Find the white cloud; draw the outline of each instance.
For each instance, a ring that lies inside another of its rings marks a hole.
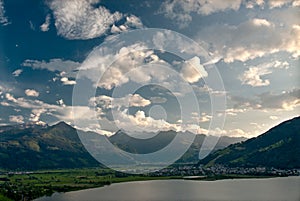
[[[61,107],[66,107],[65,103],[64,103],[63,99],[58,99],[60,100],[56,101],[58,105],[63,106]]]
[[[206,112],[201,113],[201,115],[200,115],[196,112],[194,112],[191,114],[192,118],[193,119],[197,122],[203,123],[205,122],[209,122],[211,120],[212,116],[205,113]]]
[[[288,5],[289,6],[300,6],[300,0],[209,0],[211,1],[203,0],[167,0],[162,3],[160,8],[160,12],[164,14],[168,18],[176,21],[181,28],[185,27],[193,20],[192,14],[205,15],[209,15],[214,13],[219,12],[230,10],[234,10],[235,11],[239,10],[242,4],[248,9],[252,9],[256,6],[261,7],[259,8],[264,9],[264,7],[267,3],[269,9],[278,8]]]
[[[46,116],[51,116],[56,118],[61,121],[72,122],[75,120],[81,122],[82,128],[89,127],[90,122],[95,119],[94,112],[90,107],[84,106],[67,106],[63,104],[62,105],[50,104],[44,102],[40,100],[34,99],[36,100],[27,99],[23,97],[15,98],[11,93],[6,93],[5,99],[6,98],[8,102],[1,102],[6,103],[15,108],[20,108],[31,109],[31,113],[28,120],[38,124],[45,124],[40,118],[43,113]],[[17,121],[18,119],[24,121],[24,117],[12,117],[13,120]],[[76,111],[75,113],[72,111]]]
[[[13,95],[6,93],[6,99],[10,102],[10,106],[18,108],[32,109],[28,120],[35,123],[44,124],[44,123],[41,119],[41,115],[50,116],[66,122],[72,122],[77,121],[76,126],[80,129],[94,131],[103,134],[109,134],[121,128],[131,131],[141,131],[154,132],[162,130],[189,131],[196,133],[207,133],[208,131],[195,124],[184,124],[170,123],[164,120],[157,120],[145,115],[144,111],[139,110],[133,115],[128,114],[127,110],[120,111],[118,109],[114,115],[114,120],[109,120],[105,117],[101,118],[97,115],[106,115],[100,110],[96,110],[96,115],[94,109],[86,106],[67,106],[63,104],[63,101],[58,100],[58,105],[47,104],[39,100],[32,100],[20,97],[15,99]],[[130,100],[132,106],[145,106],[151,102],[147,100],[137,95],[138,96],[130,96],[126,97]],[[12,117],[12,121],[24,122],[25,119],[21,117]],[[116,99],[121,104],[125,104],[124,100]],[[95,124],[95,121],[99,121],[101,124]],[[110,101],[110,97],[107,97]]]
[[[30,115],[29,121],[34,122],[37,124],[44,124],[44,122],[40,121],[40,118],[41,114],[42,114],[47,111],[46,109],[42,108],[38,109],[33,109]]]
[[[50,59],[48,62],[43,60],[41,61],[36,60],[32,60],[26,59],[22,64],[22,66],[29,67],[33,69],[38,69],[47,70],[53,72],[61,72],[57,75],[60,77],[55,77],[54,76],[53,81],[60,79],[64,86],[65,85],[72,85],[76,84],[76,81],[72,80],[69,79],[71,78],[75,78],[76,76],[76,70],[79,68],[80,64],[79,62],[75,62],[70,60],[54,59]]]
[[[56,59],[50,59],[48,62],[43,60],[42,61],[26,59],[22,64],[22,66],[34,68],[32,69],[45,69],[49,71],[54,72],[58,71],[60,72],[64,72],[71,75],[75,76],[75,73],[71,73],[75,70],[81,65],[79,64],[81,63],[68,60]]]
[[[165,130],[171,130],[180,131],[181,129],[179,125],[169,123],[164,120],[158,120],[154,119],[151,117],[147,117],[144,112],[145,111],[138,111],[133,115],[128,115],[127,110],[122,111],[124,112],[119,112],[115,113],[115,122],[118,127],[127,130],[125,131],[138,132],[146,131],[149,132],[155,132]]]
[[[144,107],[151,104],[151,101],[148,100],[144,98],[138,94],[134,94],[132,95],[128,95],[128,98],[129,106],[134,107]]]
[[[238,25],[212,25],[200,31],[198,37],[198,41],[203,44],[210,44],[210,50],[211,48],[213,58],[218,58],[222,57],[224,62],[229,63],[236,61],[240,61],[244,62],[249,60],[279,52],[286,52],[291,54],[295,58],[300,57],[300,43],[298,42],[300,39],[300,26],[292,23],[294,21],[284,21],[285,26],[281,26],[281,19],[272,19],[277,23],[261,18],[254,18],[256,19],[251,19]],[[281,16],[277,18],[290,19],[286,16]]]
[[[91,102],[92,105],[97,105],[106,109],[117,108],[119,108],[123,106],[128,107],[143,107],[147,106],[151,104],[151,101],[144,98],[138,94],[128,94],[127,96],[120,98],[115,98],[103,95],[96,97],[91,98],[90,102]]]
[[[25,92],[25,93],[27,96],[38,97],[39,96],[39,92],[35,91],[37,90],[30,89],[26,89]]]
[[[226,132],[228,136],[237,137],[247,137],[251,134],[249,133],[248,133],[241,129],[234,129],[230,130],[226,131]]]
[[[63,84],[64,85],[75,85],[76,83],[76,81],[74,80],[69,80],[69,78],[67,77],[63,77],[62,76],[61,81]]]
[[[244,3],[246,7],[247,8],[251,9],[255,7],[256,6],[262,7],[262,9],[265,3],[264,0],[249,0],[245,2]]]
[[[268,0],[269,9],[270,8],[279,8],[288,4],[292,4],[292,6],[299,6],[299,0]]]
[[[300,90],[298,89],[294,89],[290,91],[282,91],[280,94],[276,93],[268,92],[257,95],[255,97],[249,98],[239,97],[233,96],[229,96],[229,98],[234,104],[234,108],[237,110],[242,109],[246,111],[247,110],[264,110],[269,109],[274,112],[275,111],[279,112],[282,111],[293,111],[298,107],[300,106]]]
[[[24,71],[22,69],[18,69],[16,70],[11,74],[15,77],[17,77]]]
[[[0,0],[0,24],[4,25],[4,26],[9,24],[7,17],[5,15],[4,3],[3,0]]]
[[[213,13],[223,11],[230,10],[238,10],[240,7],[242,0],[216,0],[212,1],[202,0],[167,0],[162,4],[160,9],[162,13],[164,13],[166,17],[167,17],[178,22],[179,26],[183,27],[187,26],[187,25],[192,19],[191,13],[196,13],[202,15],[209,15]]]
[[[252,18],[252,23],[256,26],[267,26],[268,27],[272,25],[272,23],[271,23],[265,19],[254,18],[253,20]]]
[[[299,98],[295,100],[285,101],[282,103],[282,108],[287,111],[293,111],[296,107],[300,106],[300,98]]]
[[[184,63],[181,70],[181,74],[185,80],[186,80],[191,83],[193,83],[198,82],[201,78],[209,76],[208,75],[208,74],[201,63],[200,62],[200,58],[196,56],[192,58]]]
[[[110,31],[112,32],[110,33],[120,33],[126,31],[130,30],[128,29],[137,28],[143,28],[143,25],[139,17],[132,15],[130,15],[126,17],[126,19],[125,23],[119,26],[116,26],[114,23],[112,26]]]
[[[272,73],[273,72],[269,69],[263,69],[256,67],[251,67],[246,71],[245,71],[243,75],[240,78],[240,79],[244,85],[245,84],[255,87],[262,86],[266,86],[270,84],[270,81],[267,79],[262,80],[261,76],[267,75]]]
[[[45,21],[40,27],[41,31],[45,32],[49,31],[50,22],[51,18],[50,14],[48,14],[45,19]]]
[[[155,69],[149,68],[147,70],[137,69],[144,64],[163,63],[163,61],[159,59],[157,55],[154,54],[152,50],[148,50],[147,46],[141,43],[135,43],[135,44],[128,46],[121,47],[118,53],[108,53],[105,55],[100,54],[108,50],[101,49],[102,47],[89,57],[84,61],[80,68],[80,76],[84,76],[93,81],[93,83],[99,87],[104,88],[109,90],[115,87],[120,86],[130,81],[130,80],[138,83],[150,81],[154,77],[158,79],[165,79],[167,74],[162,68],[159,73],[154,70]],[[103,75],[102,76],[99,82],[99,75]]]
[[[121,19],[123,16],[120,12],[111,13],[109,10],[102,6],[95,7],[95,4],[99,3],[99,0],[88,0],[84,1],[80,0],[65,0],[63,1],[59,0],[55,0],[50,3],[50,7],[53,11],[54,16],[55,20],[55,24],[58,34],[68,39],[89,39],[101,36],[103,34],[110,29],[110,26]]]
[[[295,7],[299,7],[300,5],[300,0],[294,0],[292,5]]]
[[[24,117],[21,115],[10,115],[9,117],[9,121],[15,123],[21,124],[24,123]]]
[[[225,115],[236,116],[240,113],[243,113],[247,111],[247,109],[245,108],[242,109],[238,108],[230,108],[226,109],[225,113],[227,114]]]
[[[124,25],[128,27],[141,28],[143,27],[143,23],[142,23],[141,19],[134,15],[130,15],[126,17],[126,21]]]
[[[6,93],[5,95],[6,99],[15,103],[17,102],[17,99],[13,98],[15,97],[9,93]]]
[[[287,69],[289,65],[287,62],[282,62],[277,60],[272,62],[263,63],[257,66],[251,67],[246,71],[245,71],[243,75],[238,78],[242,81],[242,84],[246,84],[254,87],[265,86],[266,86],[270,84],[270,82],[268,79],[264,78],[261,78],[264,76],[272,73],[272,68],[283,68]]]

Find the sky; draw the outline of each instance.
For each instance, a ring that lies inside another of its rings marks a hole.
[[[300,103],[299,69],[300,65],[300,0],[158,0],[126,0],[122,1],[114,0],[0,0],[0,125],[30,123],[51,125],[60,121],[64,121],[84,130],[90,130],[103,134],[110,135],[120,129],[130,132],[157,132],[161,130],[187,131],[206,134],[253,137],[259,135],[281,122],[299,115]]]

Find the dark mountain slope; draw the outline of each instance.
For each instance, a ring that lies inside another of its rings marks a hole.
[[[244,142],[231,145],[228,147],[211,154],[199,163],[209,165],[217,164],[221,164],[231,166],[238,166],[253,167],[260,166],[282,168],[300,168],[300,117],[297,117],[290,120],[284,122],[272,128],[265,133],[255,138],[252,138]]]
[[[82,145],[75,129],[63,122],[61,122],[53,126],[43,127],[34,125],[30,126],[15,126],[10,129],[0,129],[0,168],[13,170],[20,169],[30,170],[41,169],[66,168],[88,167],[100,165],[95,159],[94,160]]]

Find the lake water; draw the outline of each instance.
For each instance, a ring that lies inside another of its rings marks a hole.
[[[300,177],[284,177],[282,178],[254,179],[237,179],[229,180],[207,181],[177,180],[164,180],[148,181],[132,182],[113,184],[112,185],[99,188],[63,193],[56,193],[49,197],[38,198],[36,201],[96,201],[100,200],[111,201],[136,201],[167,201],[171,200],[212,201],[294,201],[300,201]]]

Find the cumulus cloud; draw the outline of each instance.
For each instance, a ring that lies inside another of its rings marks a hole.
[[[244,109],[236,108],[229,108],[225,110],[226,115],[235,116],[236,116],[240,113],[243,113],[247,111],[247,109],[243,108]]]
[[[249,98],[242,97],[238,96],[229,96],[228,99],[229,99],[233,102],[235,110],[236,109],[258,110],[263,110],[268,109],[280,111],[292,111],[296,109],[296,108],[300,106],[300,89],[292,89],[294,90],[287,91],[283,91],[280,93],[276,93],[268,92],[257,95],[255,97]]]
[[[186,80],[191,83],[193,83],[198,82],[201,78],[209,76],[208,75],[208,74],[201,63],[200,62],[200,58],[196,56],[185,62],[184,63],[181,70],[181,74],[185,80]]]
[[[63,99],[58,99],[60,100],[56,101],[58,105],[63,106],[61,107],[66,107],[65,103],[64,103]]]
[[[179,27],[183,28],[187,26],[193,19],[192,14],[205,15],[209,15],[217,12],[221,12],[229,10],[233,10],[235,11],[239,10],[242,5],[249,9],[252,9],[257,6],[262,9],[264,9],[265,5],[268,5],[268,9],[279,8],[285,6],[294,6],[292,7],[300,6],[300,0],[213,0],[209,1],[205,0],[167,0],[162,3],[160,9],[160,13],[162,13],[168,18],[177,22]]]
[[[25,93],[27,96],[38,97],[39,96],[39,92],[33,89],[27,89],[26,88]]]
[[[300,98],[293,100],[288,100],[283,102],[282,105],[281,105],[284,110],[289,111],[293,111],[296,107],[300,106]]]
[[[125,23],[119,26],[116,26],[114,23],[113,26],[111,28],[111,33],[119,33],[130,30],[130,29],[135,28],[142,28],[143,26],[142,22],[139,17],[132,15],[130,15],[126,17],[126,19]]]
[[[80,67],[81,75],[93,81],[93,83],[99,87],[104,88],[110,90],[115,87],[120,86],[130,81],[130,80],[138,83],[150,81],[154,77],[158,79],[165,79],[167,74],[164,69],[161,68],[160,72],[158,73],[156,68],[138,69],[141,66],[145,64],[163,63],[164,61],[160,60],[158,56],[154,54],[153,50],[148,50],[147,46],[142,43],[137,43],[127,46],[121,47],[118,53],[108,53],[105,55],[101,55],[102,52],[108,50],[101,49],[94,54],[87,58]],[[99,82],[99,75],[103,75],[102,76]]]
[[[15,77],[17,77],[24,71],[22,69],[18,69],[16,70],[11,74]]]
[[[12,102],[16,103],[17,101],[18,100],[14,98],[14,96],[9,93],[6,93],[5,96],[6,99]]]
[[[4,25],[4,26],[9,24],[7,17],[5,15],[4,3],[3,0],[0,0],[0,24]]]
[[[111,25],[120,20],[124,15],[118,12],[111,13],[109,10],[102,6],[95,6],[100,0],[89,0],[85,1],[79,0],[65,0],[63,1],[59,0],[55,0],[50,3],[50,7],[53,11],[54,16],[55,20],[55,24],[58,34],[68,39],[89,39],[101,36],[103,34],[108,30],[109,30]]]
[[[263,8],[267,5],[269,9],[279,8],[287,5],[298,6],[299,6],[300,1],[298,0],[244,0],[244,4],[245,4],[247,8],[252,8],[256,6]]]
[[[265,4],[264,0],[249,0],[244,2],[246,8],[252,9],[253,8],[256,6],[263,7]]]
[[[212,116],[207,114],[208,113],[203,112],[200,116],[198,113],[194,112],[192,113],[191,114],[192,118],[197,122],[203,123],[205,122],[209,122],[211,120]]]
[[[79,128],[84,128],[89,127],[90,122],[95,119],[94,110],[87,106],[67,106],[63,104],[59,105],[46,103],[40,100],[36,99],[33,100],[22,97],[15,98],[12,94],[6,92],[5,96],[6,102],[0,103],[4,106],[8,106],[13,107],[19,109],[19,108],[30,109],[31,112],[27,120],[33,122],[37,124],[45,124],[41,119],[42,114],[49,117],[50,115],[52,119],[55,118],[61,121],[72,122],[75,120],[81,122],[82,122],[82,127]],[[25,121],[25,117],[15,117],[11,116],[15,123],[18,119],[24,122]],[[97,127],[100,129],[100,126]],[[76,111],[75,113],[72,111]]]
[[[125,110],[121,112],[117,112],[115,115],[115,121],[119,128],[123,128],[127,131],[136,132],[141,132],[145,131],[150,132],[155,132],[165,130],[171,130],[180,131],[181,127],[178,125],[169,123],[162,119],[160,120],[153,119],[152,117],[148,117],[146,116],[144,111],[139,110],[133,115],[129,115],[126,110]]]
[[[41,125],[46,123],[42,121],[40,119],[41,114],[42,114],[47,111],[46,109],[42,108],[38,109],[33,109],[31,112],[30,116],[29,121],[34,122],[35,124],[39,124]]]
[[[298,0],[268,0],[269,9],[270,8],[279,8],[286,5],[291,4],[293,6],[298,6],[300,5],[300,1]]]
[[[226,135],[234,137],[246,137],[250,136],[250,133],[243,131],[245,130],[239,129],[234,129],[226,131]]]
[[[187,25],[192,19],[191,13],[196,13],[202,15],[209,15],[213,13],[227,10],[231,9],[232,10],[238,10],[240,7],[242,0],[216,0],[212,1],[200,0],[168,0],[164,2],[163,2],[161,6],[160,11],[167,17],[178,22],[179,26],[183,27],[187,26]]]
[[[27,67],[29,67],[33,69],[38,69],[47,70],[52,72],[56,72],[60,73],[56,75],[59,77],[55,77],[54,76],[53,81],[59,80],[61,81],[63,85],[75,85],[77,81],[73,80],[76,76],[76,71],[79,67],[81,65],[79,62],[75,62],[70,60],[54,59],[49,59],[51,60],[47,61],[42,60],[42,61],[26,59],[22,64],[22,66]]]
[[[41,120],[42,114],[44,117],[49,116],[68,122],[72,122],[76,121],[76,128],[86,130],[97,132],[100,134],[110,134],[121,128],[130,131],[141,131],[154,132],[164,130],[186,131],[187,130],[196,133],[208,132],[208,131],[195,124],[170,123],[164,120],[157,120],[147,116],[144,111],[138,110],[135,114],[131,115],[129,114],[127,109],[123,110],[117,109],[113,120],[107,119],[107,113],[104,114],[100,108],[100,110],[96,109],[96,114],[93,108],[86,106],[70,106],[64,105],[63,101],[59,100],[58,104],[49,104],[37,99],[33,100],[24,98],[23,97],[15,98],[12,94],[6,93],[6,99],[10,107],[29,109],[31,110],[28,120],[37,124],[44,124],[44,120]],[[115,99],[112,101],[117,101],[119,105],[124,105],[128,101],[130,105],[134,107],[136,106],[142,107],[150,104],[150,101],[145,99],[138,95],[130,95],[123,99]],[[12,121],[17,122],[23,122],[25,121],[24,117],[11,117]],[[102,97],[102,99],[107,99],[111,102],[111,97]],[[101,103],[103,107],[113,107],[108,104],[105,106]],[[96,116],[100,114],[105,115],[102,117]],[[95,121],[100,122],[100,124],[95,124]]]
[[[53,72],[64,72],[71,75],[75,76],[75,73],[71,73],[74,71],[80,66],[80,63],[69,60],[55,59],[51,59],[48,61],[46,61],[42,60],[42,61],[26,59],[22,64],[22,66],[34,68],[32,69],[44,69]]]
[[[151,101],[144,98],[141,95],[137,94],[128,94],[127,96],[120,98],[115,98],[108,96],[103,95],[96,97],[90,98],[92,99],[90,101],[92,105],[98,105],[106,109],[119,108],[123,106],[128,107],[143,107],[147,106],[151,104]]]
[[[260,18],[254,18],[242,23],[238,25],[213,25],[200,31],[198,37],[199,42],[205,44],[210,44],[210,48],[212,52],[212,57],[218,58],[222,57],[224,62],[229,63],[236,61],[242,61],[242,62],[282,51],[290,53],[295,58],[300,57],[300,25],[294,24],[287,20],[285,26],[280,26],[281,22],[275,24],[266,19]]]
[[[10,115],[9,117],[9,121],[15,123],[21,124],[24,123],[24,117],[21,115]]]
[[[59,80],[64,84],[62,85],[75,85],[76,83],[76,81],[74,80],[69,80],[69,78],[67,77],[63,77]]]
[[[251,20],[253,21],[251,22],[255,25],[253,26],[268,26],[266,27],[272,26],[272,23],[265,19],[255,18]]]
[[[242,84],[251,85],[249,86],[257,87],[262,86],[266,86],[270,84],[270,82],[268,79],[264,78],[261,78],[264,76],[272,73],[272,68],[283,68],[287,69],[289,65],[286,61],[284,62],[282,62],[277,60],[272,62],[263,63],[257,66],[251,67],[246,71],[245,71],[243,75],[238,78],[242,81]]]
[[[270,81],[267,79],[262,80],[261,76],[267,75],[272,73],[272,71],[268,69],[263,69],[256,67],[251,67],[246,71],[245,71],[243,75],[240,78],[240,79],[244,85],[245,84],[256,87],[261,86],[266,86],[270,84]]]
[[[45,21],[40,27],[41,31],[45,32],[49,31],[50,22],[51,18],[50,14],[48,14],[45,19]]]

